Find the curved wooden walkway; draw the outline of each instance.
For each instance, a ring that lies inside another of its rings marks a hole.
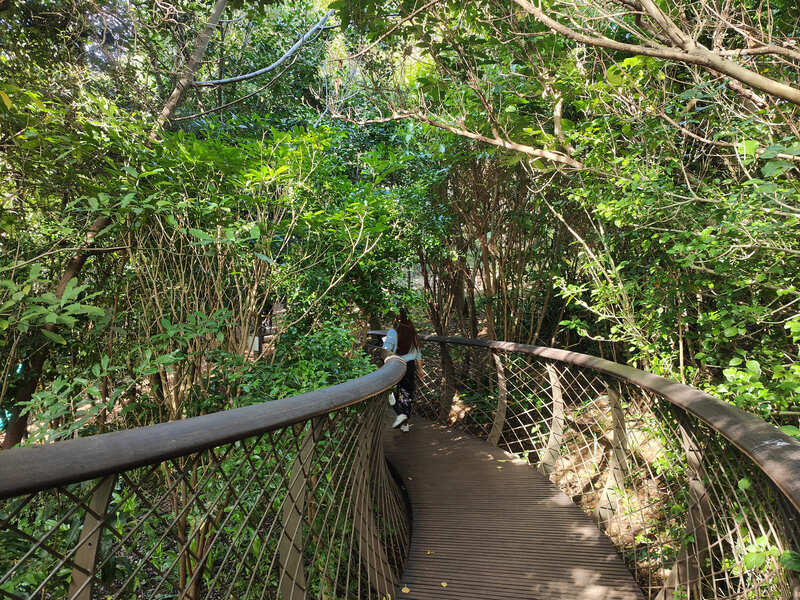
[[[412,537],[408,560],[396,598],[400,600],[455,599],[572,600],[643,600],[639,588],[609,540],[569,498],[527,464],[484,442],[452,431],[415,416],[409,433],[392,430],[386,433],[385,444],[387,456],[407,487],[412,507]]]

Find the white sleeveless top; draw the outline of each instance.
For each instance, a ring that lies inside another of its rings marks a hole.
[[[397,351],[398,337],[398,333],[393,327],[388,331],[386,336],[382,338],[383,348],[391,352],[396,353]],[[422,357],[420,350],[413,346],[412,346],[409,352],[401,356],[404,361],[408,362],[412,360],[420,360]]]

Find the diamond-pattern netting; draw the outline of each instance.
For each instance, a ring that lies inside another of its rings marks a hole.
[[[780,564],[780,557],[786,550],[800,551],[800,517],[794,507],[753,462],[719,434],[660,396],[603,373],[527,354],[451,343],[427,342],[424,346],[425,377],[418,385],[416,413],[487,440],[525,459],[574,500],[609,536],[633,572],[647,597],[661,600],[794,598],[800,591],[796,576]]]
[[[404,497],[383,460],[382,437],[386,393],[365,402],[288,427],[154,465],[0,502],[0,598],[27,599],[83,598],[199,599],[386,598],[391,594],[401,572],[409,541],[409,526]]]
[[[401,572],[410,534],[404,498],[383,460],[382,437],[386,395],[294,425],[153,465],[0,502],[0,598],[144,598],[214,599],[221,598],[389,598]],[[800,550],[800,519],[795,508],[751,460],[713,430],[657,394],[600,372],[523,353],[454,344],[428,343],[425,347],[425,375],[418,385],[417,413],[487,440],[527,460],[589,514],[616,545],[648,597],[663,600],[713,598],[792,598],[800,584],[778,559],[785,550]]]

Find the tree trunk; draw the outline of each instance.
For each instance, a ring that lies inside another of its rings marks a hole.
[[[707,525],[712,520],[714,511],[704,481],[706,475],[704,465],[704,452],[697,438],[699,433],[687,417],[680,415],[678,428],[687,464],[687,487],[690,494],[686,514],[687,518],[683,535],[680,539],[683,543],[670,572],[655,600],[669,600],[683,594],[690,598],[702,598],[702,586],[704,577],[707,572],[707,562],[711,552],[711,542]]]
[[[455,370],[449,350],[446,343],[440,343],[440,360],[442,372],[442,379],[440,393],[439,420],[442,424],[447,424],[449,420],[453,402],[456,392],[456,383]]]
[[[193,53],[182,75],[179,79],[172,93],[166,102],[153,127],[150,134],[150,142],[154,141],[162,127],[171,116],[180,101],[185,90],[190,86],[196,72],[200,66],[212,34],[218,23],[226,4],[226,0],[217,0],[205,28],[198,37]]]
[[[496,371],[498,392],[497,397],[497,403],[492,428],[488,436],[487,441],[493,445],[499,445],[500,440],[506,419],[507,405],[507,388],[504,367],[500,354],[493,351],[492,355]]]
[[[606,475],[606,480],[593,516],[605,531],[619,509],[625,487],[625,477],[628,472],[627,457],[628,451],[627,434],[623,411],[620,402],[620,396],[616,389],[608,386],[606,393],[612,418],[613,428],[612,449]]]
[[[564,435],[565,421],[565,405],[563,397],[562,386],[558,372],[553,364],[547,362],[545,366],[547,371],[551,389],[552,403],[550,430],[547,445],[541,455],[539,470],[542,474],[549,478],[553,472],[560,457],[560,450]]]

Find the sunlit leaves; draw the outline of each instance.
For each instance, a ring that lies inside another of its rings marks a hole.
[[[800,553],[795,551],[787,550],[781,554],[780,559],[780,564],[786,569],[796,572],[800,572]]]

